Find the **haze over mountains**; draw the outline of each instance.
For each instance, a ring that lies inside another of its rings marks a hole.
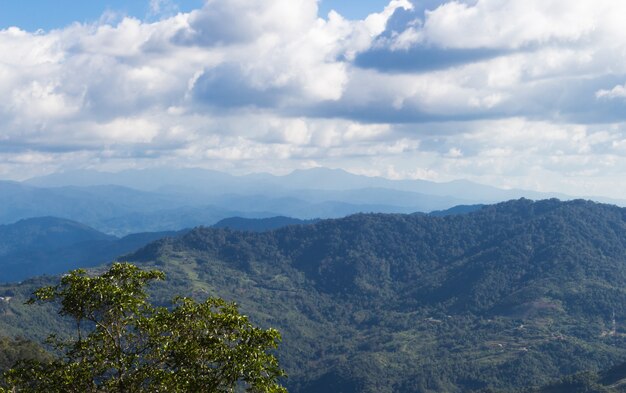
[[[203,225],[211,225],[222,219],[230,217],[259,218],[285,216],[301,219],[336,218],[360,212],[407,213],[444,210],[457,205],[483,204],[524,197],[532,199],[555,197],[571,200],[570,196],[519,190],[504,190],[465,181],[438,183],[421,180],[394,180],[356,175],[340,170],[317,168],[308,170],[299,170],[284,176],[257,174],[240,176],[200,169],[164,169],[130,170],[114,173],[90,171],[76,171],[29,179],[23,182],[0,182],[0,223],[12,223],[20,219],[43,216],[52,216],[79,221],[105,233],[122,236],[132,233],[178,230]],[[625,205],[622,201],[608,201]],[[607,199],[594,198],[603,202]]]
[[[54,274],[61,274],[73,269],[90,267],[109,262],[118,256],[135,250],[155,240],[168,236],[175,236],[181,233],[173,231],[163,232],[140,233],[126,236],[121,238],[105,234],[78,222],[52,217],[42,217],[21,220],[14,224],[0,225],[0,283],[23,280],[34,276]]]
[[[35,287],[51,282],[49,276],[80,267],[95,267],[119,258],[164,269],[172,281],[154,292],[160,302],[177,293],[196,296],[217,295],[241,303],[243,310],[262,325],[277,327],[285,335],[281,355],[290,375],[290,392],[303,393],[326,391],[359,392],[462,392],[496,387],[506,390],[527,386],[532,377],[537,386],[581,370],[607,369],[626,358],[623,348],[624,300],[625,213],[622,208],[578,200],[564,203],[554,199],[535,202],[525,199],[490,205],[507,198],[571,197],[518,190],[503,190],[467,182],[398,181],[354,175],[340,170],[314,169],[281,176],[262,174],[239,176],[197,169],[130,171],[117,173],[79,172],[52,175],[20,182],[0,182],[0,283],[24,281],[0,286],[0,328],[8,335],[33,330],[26,335],[39,341],[45,328],[63,332],[67,327],[45,308],[31,313],[20,305]],[[611,329],[610,314],[616,313],[618,329]],[[600,373],[586,382],[600,384]]]
[[[512,199],[522,195],[534,199],[544,198],[551,195],[560,195],[555,193],[543,193],[521,190],[505,190],[461,180],[444,183],[440,183],[423,180],[395,180],[379,177],[372,177],[352,174],[340,169],[316,168],[305,170],[296,170],[284,176],[278,176],[262,173],[237,176],[215,171],[196,168],[186,169],[160,168],[162,169],[128,170],[112,173],[84,170],[52,174],[47,176],[31,178],[23,183],[44,187],[72,185],[76,186],[119,185],[146,191],[184,192],[192,190],[203,195],[223,194],[226,190],[230,193],[243,193],[247,194],[309,190],[342,191],[375,188],[404,191],[434,196],[455,197],[460,200],[474,201],[482,198],[489,201]]]

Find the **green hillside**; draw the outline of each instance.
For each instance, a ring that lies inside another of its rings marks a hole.
[[[505,391],[532,386],[542,386],[577,372],[608,369],[626,358],[626,209],[583,201],[562,202],[518,200],[485,207],[472,213],[444,216],[364,214],[259,233],[200,227],[179,238],[159,240],[123,259],[158,267],[169,275],[165,283],[153,288],[157,303],[180,293],[201,298],[212,294],[236,301],[256,325],[278,328],[284,338],[278,355],[290,378],[285,382],[292,392],[420,392]],[[46,308],[25,309],[16,300],[6,304],[0,327],[40,338],[43,330],[33,326],[46,318]],[[25,287],[4,287],[18,298],[26,295]]]
[[[226,228],[241,231],[249,231],[260,232],[278,229],[292,225],[308,225],[313,224],[319,221],[319,219],[304,220],[282,216],[276,216],[278,217],[260,218],[256,219],[252,218],[232,217],[221,220],[212,226],[214,228]]]
[[[550,383],[540,388],[524,390],[524,393],[622,393],[626,392],[626,363],[622,363],[607,370],[600,372],[594,372],[586,371],[565,377],[555,382]]]

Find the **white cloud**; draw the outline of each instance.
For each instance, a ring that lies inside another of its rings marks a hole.
[[[396,34],[391,42],[390,48],[393,50],[407,50],[419,43],[422,42],[423,38],[422,32],[415,28],[416,27],[409,27],[400,34]]]
[[[0,30],[0,154],[0,174],[19,178],[63,167],[85,166],[111,169],[162,164],[210,167],[238,172],[273,169],[279,159],[282,170],[322,165],[387,176],[447,180],[461,177],[503,186],[613,193],[621,172],[626,171],[624,109],[616,98],[626,98],[626,33],[622,20],[626,5],[616,1],[514,0],[448,1],[427,10],[406,0],[392,0],[388,6],[362,20],[349,20],[334,12],[319,18],[316,0],[208,0],[201,9],[179,14],[172,1],[154,0],[148,22],[132,18],[104,19],[94,24],[75,24],[45,33],[29,33],[18,28]],[[360,62],[367,53],[374,53],[373,65],[365,66]]]
[[[436,45],[449,48],[486,48],[490,47],[507,48],[518,48],[530,45],[539,45],[554,42],[576,42],[594,33],[599,27],[604,12],[610,9],[623,11],[624,6],[610,0],[601,0],[596,2],[552,0],[478,0],[474,6],[455,1],[449,2],[427,13],[423,29],[427,41]]]
[[[609,99],[622,98],[626,98],[626,84],[624,85],[616,85],[616,86],[609,90],[602,89],[597,91],[596,94],[596,98],[600,98],[598,99],[604,98]]]

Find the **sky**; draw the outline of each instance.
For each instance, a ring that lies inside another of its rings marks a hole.
[[[440,181],[466,179],[499,187],[626,198],[626,26],[622,21],[626,2],[607,0],[419,0],[365,1],[331,0],[210,0],[90,1],[0,0],[0,169],[0,178],[17,180],[76,168],[108,171],[165,166],[208,168],[238,174],[257,172],[287,173],[293,170],[324,166],[372,176]]]

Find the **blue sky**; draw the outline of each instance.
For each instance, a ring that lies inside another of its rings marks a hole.
[[[324,17],[325,17],[332,8],[347,18],[354,19],[361,19],[367,16],[369,13],[382,10],[388,3],[388,1],[380,0],[364,0],[360,1],[348,0],[322,0],[319,4],[319,14]]]
[[[0,165],[0,178],[18,180],[63,170],[83,168],[109,171],[160,166],[212,168],[238,174],[261,172],[283,174],[293,170],[323,166],[396,179],[468,180],[500,187],[552,191],[584,196],[603,195],[626,199],[626,28],[620,16],[626,14],[626,3],[612,0],[581,1],[561,0],[395,0],[391,1],[301,0],[214,0],[86,1],[0,0]],[[330,8],[340,12],[327,18]]]
[[[64,27],[74,22],[90,23],[98,20],[106,12],[112,12],[144,19],[150,15],[150,1],[132,0],[91,0],[87,1],[71,0],[0,0],[0,28],[15,26],[31,31],[39,29],[47,30]],[[319,14],[325,17],[332,8],[348,18],[363,18],[373,11],[377,11],[385,7],[388,2],[383,0],[322,0],[319,4]],[[203,5],[203,0],[177,0],[175,4],[180,12],[188,12]]]

